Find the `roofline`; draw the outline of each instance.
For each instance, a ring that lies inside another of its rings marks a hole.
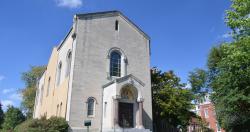
[[[149,40],[150,40],[149,34],[148,36],[139,26],[138,26],[132,21],[121,12],[116,10],[112,10],[114,11],[110,11],[96,12],[92,13],[76,14],[76,16],[77,16],[81,18],[81,17],[85,17],[86,18],[94,16],[103,15],[107,14],[108,16],[108,14],[111,15],[119,15],[129,22],[133,26],[145,37]]]
[[[67,34],[57,47],[57,51],[61,49],[59,48],[61,48],[68,37],[73,29],[72,25],[68,33]]]
[[[110,15],[119,15],[124,18],[124,19],[138,30],[145,38],[149,40],[149,46],[150,44],[150,37],[142,30],[141,29],[141,28],[134,23],[127,17],[120,12],[121,11],[114,10],[112,11],[97,12],[91,13],[77,14],[74,16],[82,18],[80,17],[83,17],[88,18],[93,16],[109,14]],[[67,34],[57,47],[57,51],[61,50],[59,49],[61,48],[68,37],[73,29],[73,27],[72,25],[68,33]]]

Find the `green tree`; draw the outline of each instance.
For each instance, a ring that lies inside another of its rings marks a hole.
[[[214,92],[212,95],[212,101],[214,102],[216,109],[217,117],[222,127],[228,130],[250,130],[250,70],[250,38],[248,37],[229,44],[223,44],[217,47],[215,47],[211,50],[210,55],[208,61],[208,66],[210,73],[210,81],[211,81],[210,85]]]
[[[207,80],[208,76],[206,71],[202,69],[195,69],[195,70],[189,73],[189,77],[188,80],[191,85],[191,88],[192,92],[197,93],[201,92],[203,90],[208,88],[207,84]]]
[[[233,36],[234,40],[231,42],[223,43],[216,47],[213,47],[210,52],[207,63],[209,76],[209,86],[213,89],[212,100],[214,102],[216,110],[217,118],[222,127],[228,131],[250,131],[250,66],[250,4],[250,0],[232,0],[231,8],[227,11],[226,22],[229,27],[233,30]]]
[[[6,130],[13,130],[17,125],[21,123],[25,120],[25,116],[23,114],[19,109],[12,106],[9,106],[6,113],[5,112],[5,117],[3,125],[3,129]]]
[[[207,71],[203,70],[205,69],[200,69],[196,68],[198,69],[194,69],[194,71],[189,72],[188,81],[189,82],[191,86],[191,90],[195,95],[195,103],[202,102],[204,101],[205,94],[208,93],[209,88],[208,87],[208,75]]]
[[[233,30],[233,34],[234,38],[238,39],[243,37],[248,36],[250,35],[250,1],[248,0],[232,0],[232,4],[230,9],[226,11],[227,15],[226,18],[226,22],[229,27]]]
[[[25,112],[28,118],[32,117],[35,100],[36,92],[36,86],[37,80],[41,77],[44,72],[46,68],[45,66],[32,66],[30,70],[26,72],[22,73],[22,79],[25,83],[26,87],[21,91],[23,100],[22,101],[21,106],[22,104],[22,108]]]
[[[180,78],[176,76],[173,72],[173,71],[166,72],[162,72],[155,68],[151,71],[152,91],[153,103],[153,107],[154,125],[157,128],[161,127],[162,122],[169,124],[175,127],[180,126],[185,129],[189,123],[190,120],[193,115],[194,117],[194,113],[190,112],[190,109],[194,106],[190,103],[193,99],[193,95],[191,91],[187,89],[185,89],[185,84],[181,83],[180,82]],[[161,130],[156,130],[159,131]]]
[[[2,104],[0,102],[0,130],[2,128],[2,124],[4,120],[4,113],[2,109]]]

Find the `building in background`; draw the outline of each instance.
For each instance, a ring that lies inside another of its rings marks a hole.
[[[117,11],[110,11],[108,12],[103,12],[84,14],[79,14],[75,15],[73,25],[69,32],[59,46],[54,47],[46,69],[39,81],[36,96],[35,108],[33,118],[39,118],[44,115],[48,118],[52,116],[64,117],[68,122],[70,127],[70,131],[77,132],[87,131],[87,128],[83,122],[91,122],[90,132],[107,132],[114,131],[118,132],[126,130],[126,132],[135,131],[146,132],[152,130],[152,105],[151,88],[150,65],[150,39],[142,30],[121,13]]]
[[[201,102],[200,102],[195,105],[195,109],[191,110],[194,112],[199,116],[200,116],[202,120],[206,123],[207,127],[214,131],[215,132],[225,132],[219,125],[217,121],[216,116],[215,108],[213,104],[210,99],[210,94],[208,93],[206,93],[204,97]],[[196,122],[198,121],[195,119],[194,118],[191,122],[191,124],[188,129],[189,129],[189,132],[193,132],[195,130],[200,130],[201,128]]]

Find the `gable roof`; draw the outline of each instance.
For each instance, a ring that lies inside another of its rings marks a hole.
[[[104,17],[117,16],[121,16],[126,21],[130,24],[140,33],[147,39],[150,40],[150,37],[144,32],[135,24],[127,17],[120,12],[120,11],[115,10],[113,11],[108,11],[100,12],[90,13],[80,14],[76,14],[77,17],[82,18],[91,18],[96,17],[96,18],[100,17]]]
[[[116,83],[120,83],[129,79],[135,80],[137,82],[142,86],[144,87],[145,85],[145,83],[144,83],[132,74],[130,74],[123,77],[117,78],[116,78],[113,80],[112,80],[101,87],[105,88],[110,85]]]

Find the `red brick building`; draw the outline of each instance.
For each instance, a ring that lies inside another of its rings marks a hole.
[[[208,128],[212,129],[213,130],[215,131],[213,132],[225,132],[225,131],[221,129],[216,119],[216,113],[214,107],[214,106],[210,101],[209,103],[201,104],[199,105],[200,109],[200,114],[201,118],[207,122],[208,124]]]
[[[209,94],[207,94],[206,96],[205,94],[204,101],[203,99],[202,103],[197,104],[195,109],[192,111],[194,112],[198,115],[205,121],[207,122],[207,127],[211,129],[215,132],[225,132],[219,125],[216,119],[216,114],[214,106],[210,100],[209,98]],[[190,132],[192,131],[190,128]]]

